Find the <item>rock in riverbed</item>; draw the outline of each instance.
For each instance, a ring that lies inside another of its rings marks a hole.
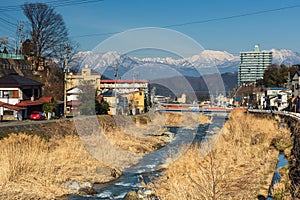
[[[93,183],[88,182],[80,183],[80,184],[75,180],[71,181],[73,182],[66,182],[62,184],[62,186],[72,191],[72,193],[77,194],[83,196],[88,195],[92,195],[96,194],[96,192],[93,187],[94,187]]]
[[[125,195],[124,200],[139,200],[140,199],[135,191],[130,191]]]
[[[174,133],[170,132],[165,129],[163,130],[159,133],[160,134],[154,135],[159,138],[163,141],[163,142],[168,143],[172,142],[175,138],[174,137]]]

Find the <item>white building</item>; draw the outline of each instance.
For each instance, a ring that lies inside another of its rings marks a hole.
[[[102,94],[110,90],[113,90],[117,92],[117,94],[125,94],[132,93],[138,91],[144,91],[147,101],[150,101],[150,81],[148,80],[101,80],[100,89]]]
[[[295,96],[300,96],[300,72],[298,69],[292,76],[291,82],[292,86],[292,94]]]
[[[16,107],[23,108],[27,109],[21,114],[26,118],[31,111],[36,108],[43,104],[44,100],[40,101],[42,94],[42,88],[43,84],[34,80],[21,76],[17,74],[11,74],[0,78],[0,101],[3,106],[0,107],[0,112],[1,116],[5,115],[9,115],[16,116],[16,111],[21,110]],[[15,107],[12,105],[16,105]]]
[[[248,83],[256,82],[256,80],[261,79],[263,78],[264,70],[269,67],[272,63],[272,52],[268,51],[261,51],[259,45],[255,45],[254,49],[253,51],[245,52],[241,52],[240,55],[240,64],[238,70],[238,86]]]
[[[291,97],[292,91],[284,88],[267,88],[265,94],[265,96],[261,96],[261,105],[263,105],[263,108],[269,109],[282,110],[288,107],[289,106],[288,99],[292,98]]]

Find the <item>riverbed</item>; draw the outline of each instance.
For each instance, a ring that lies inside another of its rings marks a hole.
[[[175,137],[175,140],[160,149],[146,155],[141,159],[137,165],[132,166],[124,171],[120,178],[111,182],[103,184],[98,184],[94,186],[95,191],[96,189],[97,194],[93,196],[71,196],[67,199],[73,200],[92,199],[123,199],[126,194],[130,191],[138,191],[145,192],[145,190],[152,190],[143,186],[148,183],[154,180],[161,175],[163,168],[159,167],[168,162],[176,160],[178,158],[186,151],[190,144],[201,141],[205,140],[207,137],[212,136],[214,131],[221,129],[224,123],[227,118],[226,116],[213,116],[211,124],[200,124],[196,127],[166,127],[169,131],[174,133]]]

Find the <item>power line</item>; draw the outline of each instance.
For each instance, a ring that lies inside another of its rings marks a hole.
[[[226,20],[230,19],[243,17],[256,15],[261,14],[278,11],[282,10],[293,9],[291,8],[296,8],[300,7],[300,5],[292,5],[294,6],[290,6],[278,8],[266,10],[253,12],[243,14],[235,15],[224,17],[210,19],[197,21],[189,22],[182,23],[169,25],[165,26],[163,26],[163,28],[167,28],[174,27],[190,25],[204,23],[215,21],[219,21]]]
[[[6,33],[6,35],[11,36],[13,35],[14,31],[8,30],[9,29],[4,29],[0,27],[0,32],[2,33]],[[0,39],[4,36],[0,35]]]
[[[0,21],[5,24],[10,26],[13,27],[17,26],[17,24],[15,24],[5,19],[0,17]]]
[[[185,26],[197,24],[206,23],[210,22],[227,20],[237,18],[243,17],[256,15],[273,12],[284,10],[286,10],[300,7],[300,5],[292,5],[294,6],[290,6],[272,9],[259,11],[246,13],[242,14],[235,15],[217,18],[210,19],[204,20],[194,21],[181,23],[168,25],[162,26],[162,28],[167,28]],[[123,31],[118,31],[116,32],[111,32],[101,33],[89,34],[73,36],[73,37],[77,38],[84,37],[103,36],[107,35],[111,35],[120,33]]]
[[[3,18],[8,20],[17,22],[18,21],[17,18],[14,17],[5,12],[1,12],[0,14],[2,17]]]
[[[101,2],[105,0],[70,0],[60,1],[56,0],[54,1],[50,1],[43,3],[50,6],[55,7],[68,6],[84,4],[90,3]],[[18,11],[22,10],[22,5],[15,5],[13,6],[4,6],[0,7],[0,11],[4,12],[13,11]]]
[[[84,37],[88,37],[101,36],[112,35],[117,34],[123,32],[121,31],[118,31],[114,32],[110,32],[102,33],[88,34],[83,35],[71,36],[77,38]]]
[[[10,28],[16,28],[18,25],[15,23],[11,22],[12,20],[17,22],[19,20],[17,20],[13,17],[11,15],[7,14],[7,12],[20,11],[22,10],[22,5],[15,5],[13,6],[0,6],[0,15],[2,15],[2,17],[0,17],[0,24],[2,24],[7,27],[4,32],[9,33],[6,31],[15,32]],[[44,3],[46,4],[53,7],[70,6],[75,5],[86,4],[90,3],[101,2],[105,0],[67,0],[63,1],[59,0],[54,0],[56,1],[49,1]]]
[[[101,2],[105,0],[76,0],[78,1],[74,0],[76,1],[67,1],[63,2],[61,1],[57,1],[57,3],[56,4],[52,4],[53,1],[46,3],[53,6],[54,7],[68,6],[72,5],[71,6],[75,5],[86,4],[90,3]]]

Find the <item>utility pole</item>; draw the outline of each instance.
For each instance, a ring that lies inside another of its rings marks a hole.
[[[116,113],[111,113],[116,115],[117,113],[117,83],[118,69],[118,62],[117,60],[114,66],[114,74],[115,84],[114,88],[115,86],[115,91],[114,95],[115,99],[115,110],[114,112]]]
[[[22,46],[24,34],[23,33],[24,21],[19,21],[18,30],[18,37],[20,46],[19,49],[19,53],[22,54]]]
[[[66,52],[64,62],[64,116],[66,116],[67,99],[67,81],[66,77],[68,72],[68,63],[69,55],[70,47],[71,46],[67,45],[65,47]]]

